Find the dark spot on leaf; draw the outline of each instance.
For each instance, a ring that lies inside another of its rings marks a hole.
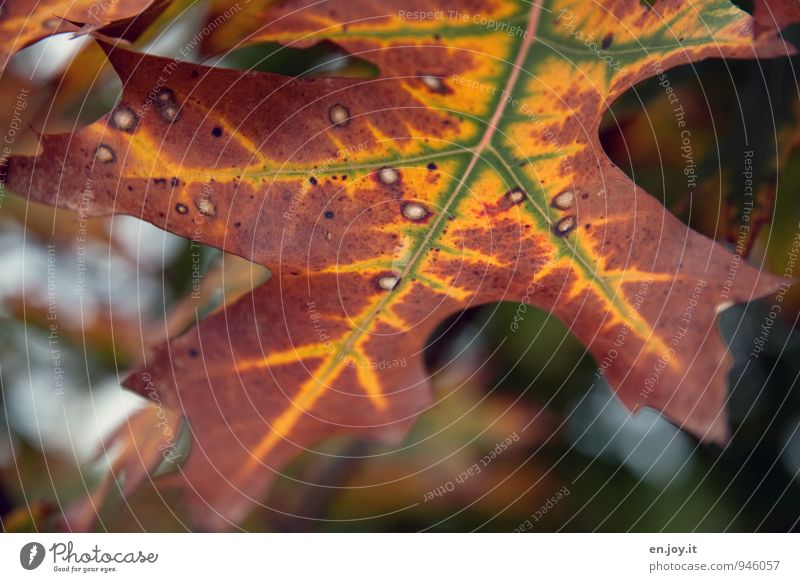
[[[111,122],[113,127],[126,132],[133,132],[138,122],[138,118],[133,110],[125,105],[119,105],[113,112],[111,115]]]
[[[441,94],[449,94],[453,92],[446,84],[443,77],[438,75],[434,75],[429,73],[420,73],[419,76],[422,83],[427,89],[434,93]]]
[[[167,122],[170,123],[174,122],[179,116],[179,109],[177,105],[173,103],[162,104],[162,106],[160,109],[162,119]]]
[[[551,207],[561,210],[567,210],[571,208],[575,205],[575,193],[570,190],[566,190],[553,197],[551,201]]]
[[[190,357],[192,358],[196,358],[199,356],[199,352],[195,349],[194,348],[190,348],[188,352]]]
[[[318,183],[317,179],[314,177],[310,177],[309,179],[309,183],[314,186],[316,186]]]
[[[613,33],[608,33],[603,39],[601,45],[604,50],[609,48],[611,45],[613,41]]]
[[[216,216],[216,206],[212,200],[208,196],[204,195],[195,201],[195,205],[200,213],[205,216],[211,217]]]
[[[401,209],[402,214],[405,218],[414,222],[421,222],[428,218],[431,214],[431,212],[421,204],[416,202],[406,202],[402,204]]]
[[[431,162],[432,163],[427,164],[427,169],[432,171],[437,169],[437,168],[436,164]]]
[[[400,280],[397,274],[390,272],[386,272],[377,276],[373,279],[373,283],[378,290],[385,291],[391,291],[396,287]]]
[[[570,232],[576,228],[577,222],[575,216],[568,216],[563,218],[556,223],[553,228],[556,235],[562,236],[566,236]]]
[[[327,219],[331,219],[334,217],[334,213],[332,210],[328,210],[324,212],[324,217]]]
[[[400,181],[400,175],[398,171],[394,168],[390,167],[383,167],[378,170],[377,175],[378,180],[382,185],[390,186]]]
[[[527,193],[521,188],[518,187],[508,191],[504,194],[504,198],[506,202],[513,206],[521,203],[527,198]]]
[[[157,96],[158,103],[162,105],[168,104],[175,103],[175,95],[174,90],[164,87],[158,91]]]
[[[156,102],[159,107],[160,114],[163,120],[171,123],[177,119],[179,115],[179,107],[176,101],[176,97],[175,92],[171,89],[164,87],[159,89],[156,96]]]
[[[222,129],[219,127],[214,127],[212,130],[212,135],[217,138],[221,137],[223,132],[222,133]]]
[[[340,104],[336,104],[329,109],[328,116],[332,125],[342,127],[348,125],[350,118],[350,112],[346,107]]]
[[[96,150],[95,156],[98,161],[102,163],[112,163],[116,162],[116,157],[114,152],[110,146],[101,143]]]

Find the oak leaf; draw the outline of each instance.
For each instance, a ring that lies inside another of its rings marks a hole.
[[[724,442],[728,433],[724,407],[730,358],[717,330],[717,313],[730,305],[775,291],[781,279],[754,269],[712,241],[686,227],[613,165],[600,146],[597,126],[611,103],[639,81],[655,76],[671,94],[667,68],[712,57],[747,58],[786,55],[792,50],[777,38],[752,40],[752,18],[722,0],[656,2],[651,8],[636,0],[615,0],[599,4],[577,1],[405,2],[401,11],[376,0],[317,2],[292,0],[266,7],[258,17],[264,25],[251,41],[276,41],[295,48],[327,40],[380,68],[377,79],[299,78],[210,68],[104,46],[125,87],[120,103],[106,118],[72,135],[43,136],[40,156],[10,160],[9,186],[20,195],[92,214],[125,213],[268,267],[274,273],[268,282],[162,347],[125,381],[132,390],[156,390],[161,401],[187,414],[193,439],[192,453],[172,482],[183,489],[203,528],[219,528],[241,520],[288,460],[329,436],[345,432],[397,438],[432,403],[423,353],[438,325],[457,312],[490,302],[510,301],[551,311],[585,344],[620,399],[633,411],[649,405],[704,440]],[[692,150],[690,129],[686,127],[687,188],[691,189]],[[684,123],[679,101],[674,110],[676,123]],[[510,321],[510,342],[520,322]]]

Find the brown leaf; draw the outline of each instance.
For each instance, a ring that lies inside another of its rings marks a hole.
[[[602,10],[584,2],[563,0],[548,7],[521,1],[449,2],[448,8],[467,16],[408,20],[376,0],[346,3],[291,1],[266,9],[259,39],[305,46],[326,38],[381,68],[379,79],[292,79],[270,74],[218,70],[105,47],[125,86],[121,102],[108,117],[74,134],[43,137],[40,157],[11,159],[9,186],[30,198],[96,214],[123,212],[270,267],[273,279],[165,346],[125,383],[141,393],[153,387],[164,403],[188,415],[194,440],[193,454],[173,481],[181,487],[204,528],[216,529],[241,520],[288,460],[335,433],[355,433],[395,439],[432,403],[423,352],[439,324],[454,313],[485,303],[507,300],[544,309],[558,316],[589,349],[618,396],[632,411],[651,406],[704,440],[724,442],[728,432],[724,407],[730,359],[716,328],[720,309],[773,292],[781,280],[735,260],[729,252],[683,225],[614,166],[600,146],[596,130],[610,102],[639,81],[678,65],[713,56],[739,58],[787,54],[791,49],[775,38],[752,44],[750,17],[721,0],[657,2],[652,9],[635,0],[607,2]],[[408,11],[434,10],[434,4],[418,0]],[[509,338],[519,326],[509,321]]]

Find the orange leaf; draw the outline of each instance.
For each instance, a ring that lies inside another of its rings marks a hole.
[[[140,392],[155,388],[161,400],[188,415],[194,440],[193,452],[176,478],[204,527],[219,528],[242,519],[289,459],[335,433],[357,433],[395,439],[430,405],[429,376],[422,354],[437,326],[452,314],[477,305],[506,300],[520,303],[519,319],[531,305],[552,312],[587,346],[620,399],[632,410],[650,406],[705,440],[724,441],[728,433],[724,407],[730,359],[716,327],[720,309],[773,292],[782,282],[745,264],[709,239],[687,228],[613,165],[599,145],[598,126],[610,103],[639,80],[655,76],[669,90],[668,68],[710,57],[752,58],[786,54],[792,50],[777,39],[752,42],[752,18],[721,0],[658,2],[651,8],[636,0],[615,0],[598,5],[571,0],[534,4],[519,0],[453,1],[446,12],[420,0],[397,12],[374,0],[343,3],[294,1],[263,9],[259,38],[302,47],[327,39],[381,68],[378,79],[307,79],[215,69],[105,47],[125,86],[121,102],[108,117],[72,135],[44,136],[39,158],[11,158],[8,185],[30,198],[97,214],[123,212],[271,268],[272,279],[165,346],[125,383]],[[691,189],[691,135],[682,144]],[[520,320],[508,322],[512,341]]]

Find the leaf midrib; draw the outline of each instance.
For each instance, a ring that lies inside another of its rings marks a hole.
[[[374,319],[406,282],[408,274],[416,268],[421,256],[425,253],[433,237],[438,233],[443,222],[450,214],[450,210],[484,152],[490,145],[508,104],[508,100],[501,99],[497,108],[489,121],[485,132],[477,146],[471,150],[472,156],[458,183],[433,222],[425,237],[400,274],[398,285],[381,299],[376,306],[350,334],[346,342],[342,345],[340,355],[349,354],[358,338],[368,329]],[[542,5],[532,3],[525,32],[504,88],[504,95],[511,95],[519,79],[520,73],[535,39]],[[323,375],[329,370],[325,369]]]

